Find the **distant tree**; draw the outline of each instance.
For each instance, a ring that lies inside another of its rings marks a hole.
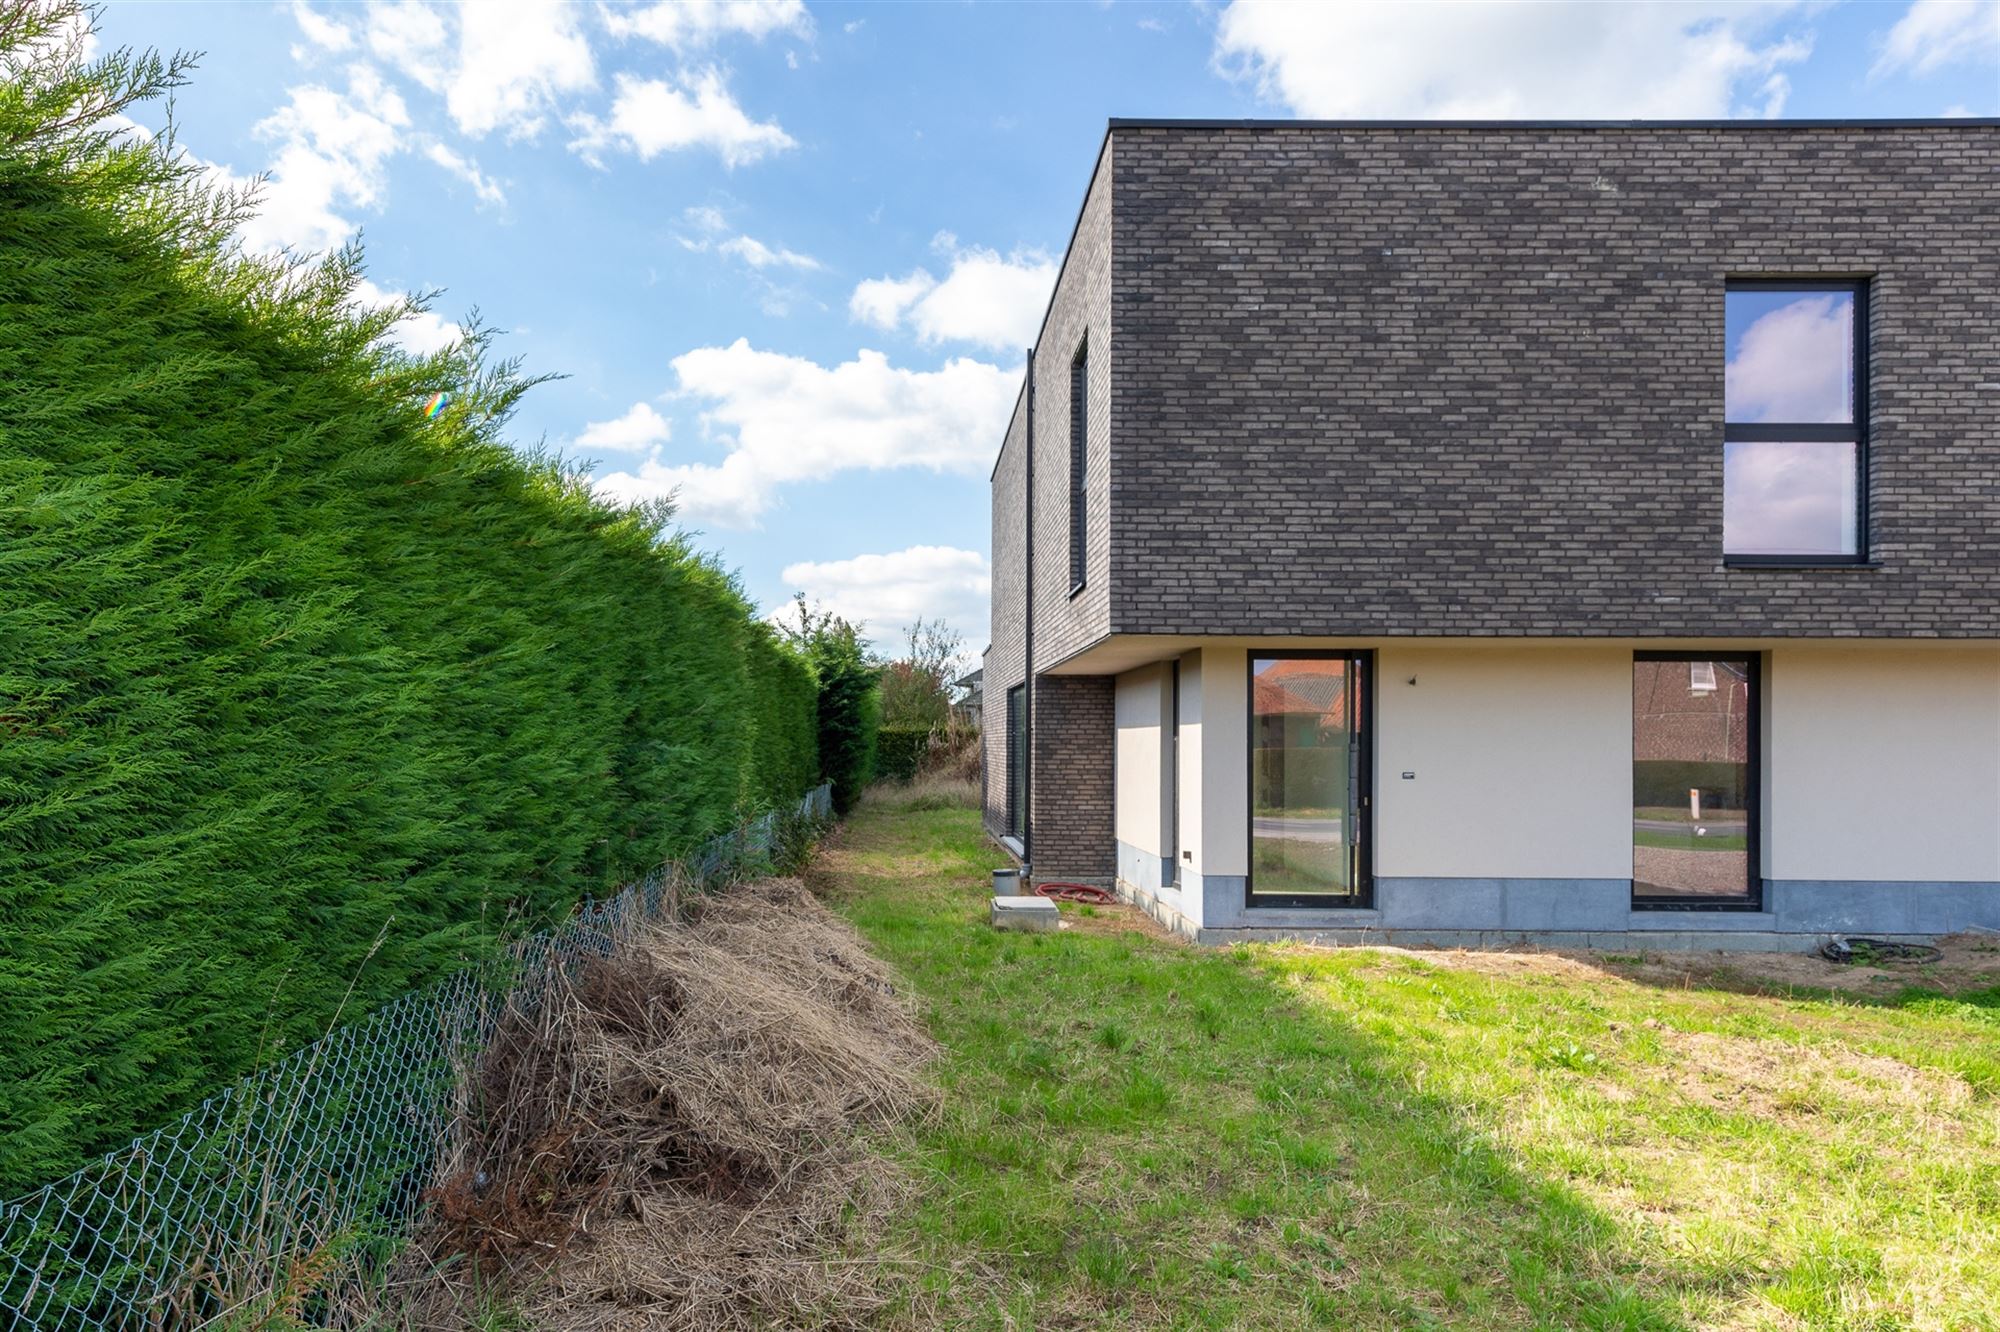
[[[835,807],[843,813],[851,807],[874,774],[877,733],[881,722],[880,669],[870,658],[861,640],[864,627],[812,602],[798,592],[789,611],[772,617],[780,633],[804,655],[813,668],[818,687],[819,753],[823,778],[832,783]]]
[[[964,640],[941,620],[928,621],[920,617],[906,631],[906,654],[884,666],[882,678],[882,715],[884,727],[927,730],[948,725],[951,718],[951,684]]]

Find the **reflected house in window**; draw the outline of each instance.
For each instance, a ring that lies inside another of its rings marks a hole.
[[[1833,932],[1917,938],[2000,921],[2000,327],[1992,315],[2000,280],[2000,122],[1111,122],[1008,421],[994,421],[986,826],[1038,878],[1101,882],[1171,928],[1203,941],[1296,937],[1371,944],[1813,948]]]
[[[1755,906],[1759,895],[1749,847],[1755,793],[1754,748],[1756,670],[1752,659],[1723,657],[1681,658],[1648,655],[1633,661],[1632,738],[1634,902]]]

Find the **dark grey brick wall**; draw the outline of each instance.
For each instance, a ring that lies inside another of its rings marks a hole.
[[[1025,666],[1026,551],[1025,509],[1026,420],[1024,392],[1010,423],[991,480],[991,528],[990,647],[984,659],[982,715],[982,778],[985,827],[997,837],[1006,831],[1006,778],[1009,744],[1006,707],[1008,690],[1023,681]]]
[[[1035,669],[1044,670],[1103,637],[1109,628],[1111,535],[1116,519],[1110,508],[1111,405],[1116,348],[1111,323],[1111,174],[1102,161],[1093,180],[1035,354]],[[1076,352],[1087,336],[1089,353],[1085,586],[1072,597],[1069,575],[1070,370]]]
[[[1038,344],[1034,392],[1034,667],[1041,672],[1108,633],[1110,596],[1109,450],[1113,352],[1110,318],[1110,174],[1099,163]],[[1035,733],[1030,819],[1037,872],[1108,875],[1113,862],[1110,773],[1112,731],[1109,683],[1041,679],[1029,693]],[[1027,417],[1025,397],[1015,411],[992,479],[992,647],[988,655],[984,712],[985,825],[997,834],[1005,826],[1005,689],[1021,681],[1025,670]],[[1078,348],[1087,342],[1089,364],[1085,586],[1072,596],[1069,556],[1070,368]],[[1101,766],[1102,799],[1093,805],[1071,806],[1076,782],[1093,789]],[[1102,692],[1102,726],[1078,705]]]
[[[1042,676],[1035,683],[1034,775],[1032,797],[1032,866],[1037,881],[1054,878],[1107,878],[1116,874],[1116,854],[1114,824],[1114,681],[1109,676]]]
[[[1998,636],[2000,629],[2000,128],[1946,125],[1911,128],[1541,129],[1117,128],[1089,205],[1113,182],[1109,466],[1111,625],[1117,632],[1306,634]],[[1724,279],[1733,275],[1869,275],[1874,570],[1725,570],[1721,564]],[[1059,304],[1042,347],[1063,362],[1084,309]],[[1080,232],[1071,268],[1089,274],[1106,263],[1096,223]],[[1060,444],[1063,407],[1047,374],[1037,430]],[[1040,463],[1043,511],[1061,521],[1063,468]],[[1050,627],[1052,644],[1077,645],[1086,617]]]

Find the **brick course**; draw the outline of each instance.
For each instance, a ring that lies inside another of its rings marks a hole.
[[[991,640],[984,662],[981,732],[984,823],[989,832],[998,837],[1006,832],[1006,779],[1009,744],[1006,707],[1008,689],[1022,683],[1025,665],[1025,498],[1026,412],[1017,409],[1006,435],[992,478],[991,587]]]
[[[1258,634],[2000,636],[2000,352],[2000,126],[1943,124],[1911,128],[1114,128],[1113,183],[1110,632]],[[1723,569],[1721,562],[1724,281],[1731,275],[1869,275],[1873,569]]]
[[[1059,878],[1108,880],[1117,873],[1114,828],[1114,681],[1108,676],[1042,676],[1036,681],[1035,774],[1032,796],[1032,865],[1036,880]]]

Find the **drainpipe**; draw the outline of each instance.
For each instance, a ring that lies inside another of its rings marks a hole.
[[[1025,741],[1027,752],[1023,766],[1022,793],[1023,808],[1022,837],[1024,882],[1030,877],[1033,849],[1032,793],[1036,698],[1034,684],[1034,545],[1035,375],[1035,350],[1031,347],[1026,351],[1027,400],[1025,483],[1025,569],[1024,661]]]

